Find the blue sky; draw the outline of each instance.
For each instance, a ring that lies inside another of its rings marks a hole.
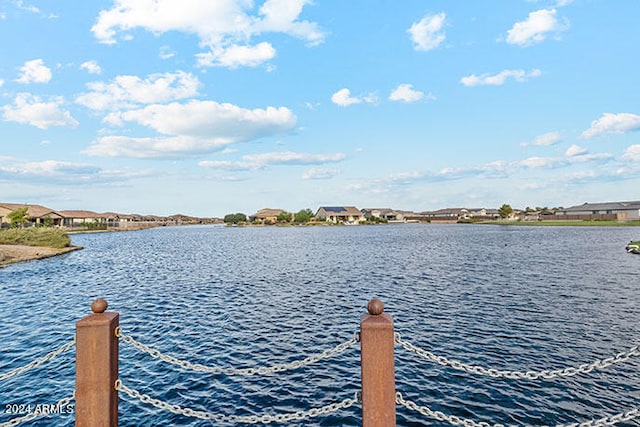
[[[41,204],[56,209],[82,209],[140,214],[219,216],[238,211],[250,214],[266,207],[295,211],[327,205],[354,205],[360,208],[383,207],[420,211],[449,207],[568,206],[589,202],[638,200],[640,192],[640,2],[631,0],[336,1],[276,0],[158,0],[72,1],[0,0],[0,201]]]

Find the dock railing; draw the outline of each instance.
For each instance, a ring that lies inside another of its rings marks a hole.
[[[450,359],[420,348],[404,340],[394,330],[392,315],[384,312],[383,302],[374,298],[368,304],[368,313],[361,315],[360,331],[355,333],[353,338],[335,347],[293,362],[257,368],[226,368],[202,365],[162,353],[124,333],[119,325],[119,313],[106,312],[107,302],[102,299],[95,300],[91,307],[93,313],[77,322],[75,339],[52,352],[21,367],[0,374],[0,382],[24,373],[76,347],[76,378],[74,395],[63,399],[45,410],[30,412],[26,415],[0,423],[0,427],[16,426],[39,417],[67,413],[69,408],[75,409],[75,426],[118,426],[118,391],[129,398],[183,416],[213,421],[218,425],[287,423],[318,417],[361,404],[363,427],[392,427],[396,425],[396,408],[403,408],[440,422],[471,427],[484,427],[501,425],[466,419],[436,411],[407,399],[395,388],[394,349],[396,345],[422,360],[476,375],[527,381],[547,380],[585,374],[627,361],[631,358],[640,356],[640,350],[637,346],[608,358],[561,369],[536,371],[510,371],[473,365]],[[229,415],[196,410],[169,403],[142,393],[129,387],[119,378],[118,367],[120,341],[153,357],[187,370],[227,375],[253,376],[271,374],[304,367],[342,353],[360,342],[361,388],[354,396],[320,407],[294,412],[245,416]],[[635,408],[615,415],[568,425],[572,427],[598,427],[640,419],[640,401]]]

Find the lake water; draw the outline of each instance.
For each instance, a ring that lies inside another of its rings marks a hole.
[[[207,226],[160,228],[134,232],[74,235],[71,242],[86,249],[55,258],[0,268],[0,373],[23,365],[73,339],[75,322],[89,313],[90,303],[99,296],[108,299],[110,311],[118,311],[123,332],[165,353],[197,363],[226,367],[257,367],[289,362],[332,348],[353,338],[370,297],[382,298],[403,340],[434,353],[475,365],[520,371],[570,367],[622,353],[640,342],[640,256],[625,253],[625,244],[640,237],[640,227],[535,227],[417,224],[344,227],[237,227]],[[491,423],[548,425],[585,421],[636,409],[640,402],[640,358],[573,378],[542,381],[520,381],[477,376],[432,364],[396,346],[396,388],[406,398],[444,413]],[[185,371],[144,354],[120,342],[120,377],[129,387],[176,405],[227,415],[275,414],[310,409],[352,397],[360,387],[359,345],[333,358],[296,370],[266,376],[232,377]],[[1,423],[10,419],[4,408],[11,403],[49,404],[71,395],[74,385],[73,350],[37,368],[0,383]],[[120,426],[215,425],[162,411],[120,394]],[[359,426],[360,404],[336,413],[289,425]],[[426,425],[432,420],[398,406],[398,426]],[[28,425],[73,425],[73,416],[57,415]]]

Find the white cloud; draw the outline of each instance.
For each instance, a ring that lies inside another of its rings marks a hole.
[[[121,124],[132,122],[147,127],[165,136],[140,138],[125,136],[107,136],[99,138],[85,151],[86,154],[100,156],[148,158],[179,157],[208,153],[218,150],[229,144],[238,143],[289,132],[294,128],[297,119],[291,111],[284,107],[277,108],[273,107],[249,110],[230,104],[221,104],[211,101],[201,101],[193,100],[184,104],[177,103],[151,105],[141,109],[109,114],[105,119],[106,123]]]
[[[219,138],[204,139],[187,136],[156,137],[102,136],[95,141],[82,153],[91,156],[141,158],[182,158],[186,156],[202,154],[208,153],[219,149],[232,141]]]
[[[63,109],[64,99],[57,97],[47,103],[40,98],[27,93],[20,93],[15,97],[13,106],[7,105],[3,107],[3,117],[5,121],[11,121],[23,124],[28,124],[43,129],[47,129],[53,126],[61,126],[77,127],[80,123],[72,117],[70,112]]]
[[[583,138],[591,138],[605,133],[622,134],[631,131],[636,131],[640,130],[640,115],[628,113],[620,113],[616,114],[608,113],[604,113],[599,119],[592,121],[590,128],[581,133]]]
[[[424,16],[421,20],[413,24],[407,31],[410,35],[411,39],[414,44],[414,49],[418,51],[428,51],[438,47],[446,38],[444,31],[442,29],[445,23],[446,17],[446,13],[442,12],[438,14]]]
[[[95,60],[90,60],[92,61],[87,61],[83,63],[80,65],[80,69],[82,69],[86,70],[91,74],[101,74],[102,71],[101,68]]]
[[[35,59],[24,63],[20,70],[21,73],[16,81],[23,84],[36,83],[46,83],[50,81],[52,77],[51,69],[44,65],[44,61],[41,59]]]
[[[393,90],[389,96],[389,100],[396,101],[401,101],[409,103],[414,102],[421,100],[424,96],[424,92],[414,90],[411,84],[401,84]]]
[[[290,152],[271,152],[257,154],[243,155],[241,161],[204,161],[198,162],[199,166],[213,169],[219,169],[229,171],[242,171],[259,170],[271,165],[305,165],[335,163],[343,160],[347,157],[344,153],[324,154],[314,154]]]
[[[270,33],[284,34],[304,40],[311,46],[324,42],[325,34],[316,23],[299,20],[303,7],[311,3],[309,0],[266,0],[256,12],[253,1],[241,0],[185,0],[181,2],[162,0],[151,2],[144,0],[115,0],[114,8],[107,10],[102,10],[91,30],[100,43],[115,44],[117,35],[126,40],[131,30],[141,28],[157,35],[172,31],[179,31],[197,35],[200,39],[200,46],[209,50],[198,55],[201,65],[236,66],[255,66],[275,56],[275,50],[268,42],[250,43],[253,38]]]
[[[233,69],[243,66],[255,67],[275,57],[276,51],[270,43],[262,42],[255,46],[234,45],[224,49],[218,49],[214,52],[210,52],[198,54],[198,64],[202,66],[220,66]]]
[[[512,29],[508,30],[507,43],[522,46],[529,46],[544,41],[549,33],[559,33],[568,29],[569,25],[567,20],[560,24],[556,16],[557,12],[556,9],[542,9],[530,13],[526,20],[515,23]]]
[[[528,72],[524,70],[511,70],[507,69],[500,72],[500,73],[492,75],[487,73],[477,76],[474,74],[461,78],[461,83],[466,86],[493,85],[503,85],[508,78],[512,78],[518,82],[526,82],[529,78],[538,77],[543,73],[538,69],[534,69]]]
[[[50,160],[38,162],[30,162],[22,164],[19,168],[14,168],[15,171],[21,174],[48,176],[71,174],[84,174],[97,172],[101,169],[95,166],[86,164],[60,161]]]
[[[362,103],[376,103],[378,100],[374,94],[370,94],[362,97],[352,97],[349,89],[343,88],[332,95],[331,99],[333,103],[343,107],[346,107],[350,105]]]
[[[561,140],[561,136],[559,132],[550,132],[535,137],[532,141],[526,142],[519,144],[524,147],[529,146],[550,146],[555,144]]]
[[[587,151],[587,149],[574,144],[574,145],[571,146],[566,150],[565,155],[568,157],[573,157],[579,155],[585,154]]]
[[[4,84],[4,80],[2,79],[0,79],[0,86],[1,88]]]
[[[301,177],[306,180],[317,180],[330,179],[337,175],[341,173],[340,169],[334,168],[311,168]]]
[[[636,162],[640,162],[640,144],[639,144],[628,146],[624,153],[622,157],[623,160],[627,161]]]
[[[313,154],[290,152],[272,152],[270,153],[263,153],[243,156],[243,159],[252,162],[263,165],[286,164],[302,165],[313,164],[319,164],[337,162],[345,159],[346,155],[342,153],[328,154]]]
[[[76,97],[76,102],[94,110],[106,110],[120,108],[132,108],[142,104],[150,104],[187,98],[196,95],[200,84],[198,78],[190,73],[179,71],[174,73],[152,74],[143,79],[137,76],[127,75],[117,76],[111,83],[97,82],[88,83],[87,87],[92,91]]]

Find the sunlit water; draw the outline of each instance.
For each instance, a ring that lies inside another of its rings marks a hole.
[[[92,300],[99,296],[109,300],[109,310],[118,311],[124,332],[168,354],[196,363],[226,367],[261,367],[298,360],[348,341],[359,328],[359,319],[371,297],[382,298],[403,340],[442,356],[481,366],[523,371],[575,366],[625,351],[640,341],[640,256],[625,253],[626,242],[639,239],[640,228],[561,228],[454,225],[390,225],[350,227],[276,227],[254,228],[210,226],[162,228],[133,232],[74,235],[71,242],[86,249],[55,258],[10,266],[0,270],[0,373],[23,365],[73,339],[75,322],[87,314]],[[586,375],[550,381],[519,381],[476,376],[429,363],[396,345],[396,388],[407,399],[451,415],[492,423],[550,425],[590,420],[636,408],[640,405],[640,358]],[[226,415],[261,415],[306,410],[352,397],[361,384],[358,345],[335,357],[297,370],[265,376],[230,377],[186,371],[153,358],[121,342],[120,377],[130,387],[175,405]],[[11,403],[54,403],[74,392],[73,350],[25,374],[0,382],[1,423],[10,419],[4,408]],[[154,408],[120,394],[120,426],[215,425]],[[331,414],[291,425],[359,426],[360,404]],[[427,425],[431,420],[398,406],[398,426]],[[73,415],[58,415],[36,421],[29,425],[73,425]]]

